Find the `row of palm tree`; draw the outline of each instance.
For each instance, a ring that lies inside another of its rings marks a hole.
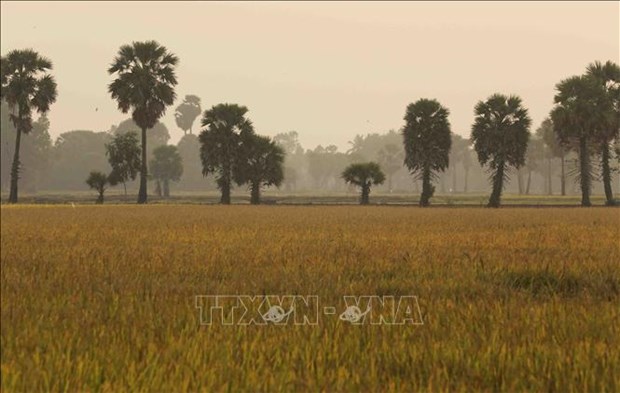
[[[593,173],[591,159],[600,155],[603,182],[608,205],[614,202],[611,188],[610,143],[619,137],[620,123],[620,70],[614,62],[603,63],[590,64],[585,74],[561,81],[556,87],[555,105],[550,115],[557,140],[564,150],[576,150],[579,154],[579,177],[582,193],[582,205],[588,206]],[[233,104],[219,104],[203,112],[200,155],[205,175],[213,174],[222,193],[221,203],[230,203],[230,191],[232,183],[251,185],[253,203],[259,203],[261,187],[281,184],[284,152],[271,139],[255,135],[251,121],[246,116],[248,108]],[[175,87],[178,82],[174,71],[180,59],[155,41],[144,41],[121,46],[107,72],[115,78],[107,88],[122,113],[129,113],[141,131],[140,181],[138,203],[147,203],[147,131],[155,125],[176,98]],[[500,206],[501,194],[511,168],[518,169],[525,165],[525,155],[529,141],[531,120],[519,97],[495,94],[475,106],[475,117],[470,140],[481,164],[490,170],[492,185],[489,207]],[[53,63],[31,49],[11,51],[1,59],[1,99],[5,99],[11,111],[10,118],[17,130],[16,145],[12,167],[9,203],[16,203],[20,165],[19,150],[21,135],[32,130],[32,112],[46,113],[57,98],[57,85],[50,73]],[[452,137],[448,117],[450,111],[434,99],[421,99],[407,107],[402,132],[405,151],[404,165],[423,183],[420,206],[427,206],[434,192],[433,181],[439,173],[448,169]],[[199,97],[187,96],[174,115],[180,128],[191,133],[191,126],[201,110]],[[377,169],[366,165],[365,170]]]

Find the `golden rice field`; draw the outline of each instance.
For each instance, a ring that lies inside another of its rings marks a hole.
[[[374,206],[258,206],[120,205],[112,206],[5,206],[1,208],[1,391],[26,391],[329,391],[485,391],[620,392],[620,210],[605,208],[430,208]],[[317,295],[321,305],[335,305],[342,312],[344,295],[416,295],[419,301],[423,325],[355,325],[321,313],[318,325],[201,325],[195,296],[221,294]]]

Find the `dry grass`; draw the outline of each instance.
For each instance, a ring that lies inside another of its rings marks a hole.
[[[620,391],[620,248],[620,209],[423,209],[402,207],[162,206],[2,206],[1,211],[1,387],[3,391],[197,391],[273,391],[277,390],[372,391],[502,390],[507,391]],[[321,305],[341,305],[343,295],[418,295],[424,321],[424,326],[353,326],[323,315],[318,326],[200,326],[194,296],[207,294],[288,294],[319,295]]]

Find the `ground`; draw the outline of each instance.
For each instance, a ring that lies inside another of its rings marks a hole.
[[[620,210],[615,208],[420,208],[409,206],[286,206],[128,205],[92,206],[78,205],[22,205],[1,207],[1,387],[3,391],[64,390],[76,391],[195,390],[305,391],[454,390],[620,391],[620,267]],[[322,306],[335,306],[337,315],[321,314],[317,325],[247,325],[202,324],[197,295],[316,295]],[[339,319],[346,295],[416,296],[422,323],[398,325],[351,324]]]

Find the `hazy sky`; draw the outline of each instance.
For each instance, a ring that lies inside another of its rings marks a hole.
[[[565,77],[581,73],[593,60],[620,60],[620,2],[517,2],[453,2],[246,2],[230,3],[202,2],[1,2],[1,53],[30,46],[52,60],[60,94],[50,113],[52,138],[72,129],[106,130],[127,117],[119,112],[106,90],[111,79],[106,70],[121,45],[139,40],[155,39],[179,56],[177,100],[163,118],[175,143],[183,134],[174,123],[173,110],[185,94],[196,94],[203,99],[203,109],[224,101],[247,106],[257,132],[267,135],[296,129],[305,148],[335,144],[345,151],[355,135],[401,128],[406,105],[420,98],[435,98],[451,110],[452,131],[468,137],[475,103],[495,92],[520,95],[529,109],[535,129],[551,108],[555,84]]]

